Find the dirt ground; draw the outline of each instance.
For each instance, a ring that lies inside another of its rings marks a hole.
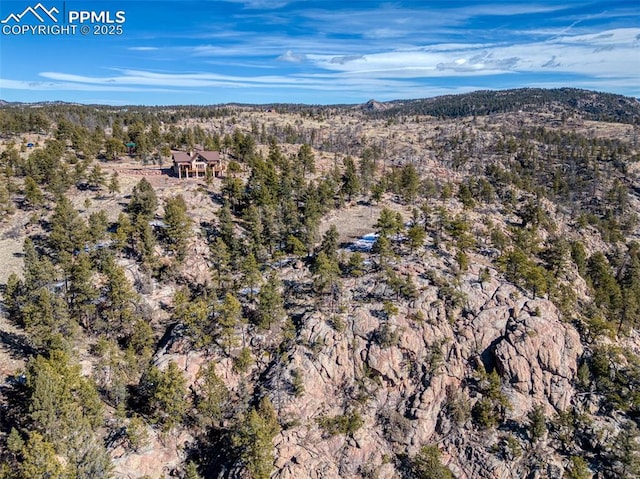
[[[322,220],[320,227],[320,234],[324,234],[332,225],[335,225],[339,234],[339,241],[343,243],[351,242],[367,234],[374,232],[374,227],[384,206],[374,205],[358,204],[333,211]],[[392,209],[401,213],[405,221],[409,219],[410,211],[394,203]]]

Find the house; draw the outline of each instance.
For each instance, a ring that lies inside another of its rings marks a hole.
[[[207,176],[207,170],[213,177],[221,177],[224,171],[224,165],[219,152],[194,149],[189,152],[179,151],[172,151],[173,167],[174,173],[180,178],[189,178],[193,177],[198,178]]]

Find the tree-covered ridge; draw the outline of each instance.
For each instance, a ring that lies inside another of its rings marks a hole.
[[[575,114],[589,120],[633,124],[640,124],[640,103],[637,99],[615,94],[570,88],[551,89],[531,88],[505,90],[486,90],[454,95],[447,95],[424,99],[378,102],[372,101],[357,107],[364,115],[374,118],[394,118],[405,115],[425,115],[440,118],[456,118],[522,111],[552,113],[559,117]],[[261,105],[242,104],[204,105],[179,105],[168,107],[136,106],[115,107],[100,105],[85,105],[51,102],[53,103],[23,104],[6,103],[0,105],[0,132],[39,131],[47,128],[52,120],[57,121],[63,118],[86,127],[109,126],[112,119],[118,119],[125,127],[137,119],[148,125],[150,121],[157,121],[174,123],[184,118],[207,119],[228,117],[243,111],[259,111],[329,118],[333,113],[354,111],[354,105],[265,104]]]
[[[640,124],[640,102],[636,99],[614,94],[596,92],[571,88],[551,89],[525,88],[521,89],[498,91],[488,90],[456,95],[441,96],[429,99],[391,102],[384,103],[387,108],[370,111],[370,116],[387,118],[399,115],[426,115],[442,118],[454,118],[472,116],[484,116],[497,113],[524,111],[544,111],[556,114],[578,114],[589,120],[636,124]]]

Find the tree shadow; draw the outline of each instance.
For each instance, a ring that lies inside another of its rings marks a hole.
[[[0,342],[7,348],[10,353],[12,358],[17,359],[22,359],[37,354],[38,350],[31,345],[26,338],[20,335],[10,332],[0,330]]]

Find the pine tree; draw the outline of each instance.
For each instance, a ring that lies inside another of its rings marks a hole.
[[[148,221],[152,219],[158,206],[158,200],[155,192],[151,184],[144,178],[133,187],[131,198],[127,208],[127,210],[131,216],[134,224],[139,215]]]
[[[24,199],[28,206],[32,208],[36,207],[43,204],[44,200],[44,196],[33,177],[27,176],[24,181]]]
[[[129,335],[134,323],[134,314],[137,303],[137,296],[125,274],[124,269],[116,263],[112,258],[108,258],[103,267],[103,271],[106,276],[106,282],[104,290],[104,300],[100,306],[102,323],[98,325],[99,331],[113,337],[122,338]]]
[[[106,185],[106,174],[102,169],[99,164],[96,163],[93,167],[88,176],[87,180],[88,186],[92,189],[98,189]]]
[[[400,172],[400,193],[403,199],[406,204],[412,204],[415,200],[417,196],[420,185],[420,177],[412,163],[407,163],[402,168]]]
[[[236,251],[236,241],[234,231],[233,215],[228,205],[225,205],[219,210],[218,215],[219,223],[218,228],[220,237],[227,247],[233,256]]]
[[[77,257],[70,270],[70,274],[68,280],[68,288],[66,293],[67,301],[71,315],[75,319],[86,328],[89,328],[90,323],[96,312],[96,307],[95,302],[99,296],[99,292],[92,282],[93,269],[89,257],[86,253],[81,253]]]
[[[0,222],[2,221],[15,212],[15,208],[11,199],[10,191],[4,184],[0,184]]]
[[[408,230],[407,235],[409,240],[409,244],[412,251],[414,251],[422,246],[424,242],[426,237],[426,233],[423,227],[417,224],[413,224]]]
[[[104,240],[107,234],[107,230],[109,226],[109,224],[106,213],[102,209],[101,211],[90,213],[88,220],[88,239],[91,243],[96,244]]]
[[[214,362],[209,362],[201,367],[198,373],[196,384],[196,408],[199,414],[199,420],[201,425],[206,427],[214,425],[222,419],[226,404],[229,399],[229,392],[226,387],[223,380],[216,374]]]
[[[381,212],[379,217],[375,225],[376,230],[380,236],[388,237],[396,233],[401,230],[403,226],[401,216],[400,218],[400,222],[398,222],[398,216],[393,211],[386,207],[381,211]]]
[[[529,428],[532,443],[534,443],[541,439],[547,431],[545,420],[544,409],[542,405],[536,405],[528,414],[528,418],[530,423]]]
[[[216,237],[214,241],[210,245],[211,271],[217,288],[226,289],[231,282],[231,277],[230,273],[231,267],[231,255],[226,244],[221,237]]]
[[[331,225],[329,229],[323,235],[319,251],[323,251],[329,259],[336,261],[337,257],[338,244],[339,234],[335,225]]]
[[[146,401],[149,413],[153,422],[161,425],[162,429],[166,431],[170,430],[182,422],[187,410],[187,403],[185,399],[187,394],[186,379],[174,361],[170,361],[164,371],[159,370],[155,365],[151,365],[142,378],[140,384],[141,391]]]
[[[258,326],[265,329],[271,329],[273,323],[277,324],[284,314],[284,306],[282,297],[279,290],[280,282],[274,272],[272,272],[266,282],[262,287],[258,295],[258,304],[257,313],[258,319]]]
[[[269,399],[264,397],[257,408],[250,410],[239,427],[233,442],[240,448],[242,459],[248,471],[254,479],[268,479],[274,466],[273,439],[280,431],[276,413]]]
[[[411,462],[411,469],[414,476],[421,479],[452,479],[453,475],[449,469],[441,463],[440,452],[437,446],[423,446],[417,456],[415,456]]]
[[[86,431],[93,431],[104,421],[102,405],[92,381],[88,378],[82,376],[79,365],[72,364],[67,354],[59,350],[54,350],[49,353],[49,357],[37,356],[28,363],[26,374],[27,400],[31,429],[41,434],[44,439],[53,443],[57,453],[69,455],[76,446],[71,441],[73,437]]]
[[[83,250],[88,237],[86,224],[80,217],[78,213],[73,207],[70,201],[66,196],[62,196],[58,200],[51,219],[51,231],[49,237],[49,245],[58,259],[63,265],[69,263],[73,254]]]
[[[121,190],[118,172],[114,171],[111,176],[108,188],[109,193],[113,195],[113,194],[120,193]]]
[[[155,256],[156,236],[148,220],[143,216],[138,216],[133,226],[132,236],[133,238],[133,249],[139,256],[143,264],[144,265],[149,268],[153,267],[155,263]]]
[[[46,349],[63,347],[66,341],[72,340],[76,332],[76,324],[69,316],[67,306],[62,299],[50,292],[47,288],[43,287],[33,293],[24,304],[21,313],[24,326],[35,345]]]
[[[310,145],[304,143],[299,149],[297,155],[298,162],[302,165],[303,169],[303,176],[306,176],[307,173],[315,173],[315,160],[313,151]]]
[[[336,261],[329,258],[324,251],[320,251],[315,260],[314,265],[314,276],[313,280],[314,288],[319,294],[324,294],[332,291],[337,284],[340,271],[339,266]]]
[[[254,292],[258,287],[262,278],[260,272],[258,263],[253,253],[249,253],[245,258],[241,265],[242,275],[242,284],[249,289],[249,298],[253,299],[254,295]]]
[[[27,292],[33,292],[45,286],[49,286],[56,279],[56,273],[55,268],[48,257],[38,254],[34,244],[30,238],[26,238],[23,245],[24,257],[24,285]]]
[[[344,165],[345,169],[342,177],[342,181],[341,192],[347,196],[349,202],[351,202],[353,196],[360,192],[360,183],[353,158],[349,156],[344,159]]]
[[[192,235],[192,228],[193,220],[188,216],[186,203],[182,195],[179,195],[166,200],[164,220],[166,226],[165,235],[169,250],[173,252],[176,258],[179,262],[183,261],[187,253],[187,244]]]
[[[45,478],[50,479],[65,479],[68,477],[63,466],[59,460],[54,447],[52,443],[45,441],[42,435],[36,432],[32,432],[22,451],[22,461],[19,468],[19,479]]]
[[[232,347],[236,345],[235,331],[241,320],[242,316],[242,308],[240,303],[237,298],[230,293],[227,293],[224,299],[217,317],[217,323],[219,328],[218,339],[220,346],[229,354]]]

